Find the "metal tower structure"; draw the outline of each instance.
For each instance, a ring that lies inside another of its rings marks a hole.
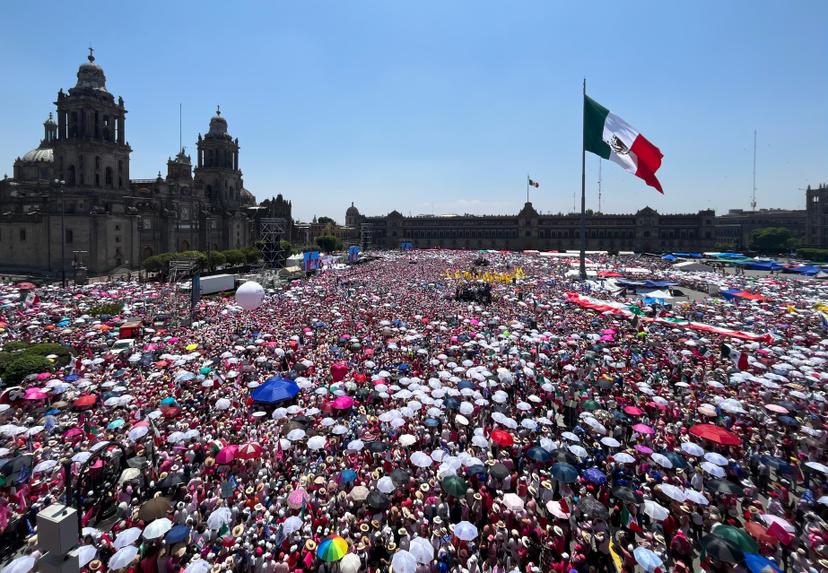
[[[262,249],[263,269],[277,269],[285,266],[286,259],[285,254],[280,245],[280,242],[285,234],[286,221],[282,218],[261,218],[260,222],[259,235],[260,239],[263,243]]]
[[[371,223],[363,222],[360,228],[360,241],[362,250],[366,251],[370,250],[373,246],[372,242],[373,236],[373,231]]]

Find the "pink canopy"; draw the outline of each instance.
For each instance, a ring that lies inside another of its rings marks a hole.
[[[349,409],[353,406],[354,402],[353,398],[346,396],[340,396],[332,401],[332,406],[334,409],[343,410]]]

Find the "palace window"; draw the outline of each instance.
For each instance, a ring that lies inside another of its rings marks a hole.
[[[73,243],[73,230],[71,229],[66,229],[65,232],[65,241],[68,245],[69,244]]]
[[[26,229],[20,229],[19,232],[19,239],[21,242],[26,241]]]

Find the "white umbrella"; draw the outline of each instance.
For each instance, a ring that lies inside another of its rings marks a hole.
[[[650,500],[646,500],[644,503],[644,507],[643,511],[653,519],[657,521],[662,521],[666,519],[669,515],[669,510],[663,506],[654,501]]]
[[[700,505],[709,505],[709,501],[707,499],[702,493],[695,490],[696,489],[688,488],[684,490],[684,492],[687,500]]]
[[[305,437],[306,433],[303,429],[299,428],[295,428],[289,432],[286,436],[288,440],[292,441],[300,441]]]
[[[339,564],[339,568],[342,573],[358,573],[361,567],[361,561],[359,555],[355,553],[348,553],[340,560]]]
[[[57,466],[57,460],[44,460],[37,464],[33,469],[33,473],[45,472],[50,470]]]
[[[307,443],[307,447],[312,450],[319,450],[324,448],[327,441],[325,437],[317,435],[310,438]]]
[[[148,426],[139,426],[131,428],[128,432],[127,436],[131,441],[136,441],[148,434],[149,430]]]
[[[413,435],[409,434],[402,434],[399,438],[399,443],[403,446],[408,446],[412,445],[417,442],[417,438]]]
[[[91,452],[86,451],[82,451],[72,456],[71,461],[79,463],[84,463],[92,456]]]
[[[651,458],[654,462],[660,466],[668,469],[673,467],[672,462],[667,457],[660,453],[652,453]]]
[[[410,553],[414,555],[418,563],[429,565],[434,559],[434,548],[428,540],[428,539],[418,536],[411,539],[409,546]]]
[[[357,439],[350,441],[347,445],[347,449],[350,450],[355,451],[359,451],[363,449],[364,447],[364,443],[361,439]]]
[[[665,483],[660,486],[662,493],[672,500],[679,502],[683,502],[686,498],[686,494],[683,489],[680,488],[671,484],[667,484]]]
[[[130,545],[131,546],[124,547],[118,550],[109,560],[107,564],[108,570],[114,570],[126,568],[131,563],[135,560],[138,555],[138,548]]]
[[[509,509],[514,512],[520,511],[524,509],[524,501],[517,494],[513,493],[506,493],[503,497],[503,502],[505,506]]]
[[[159,538],[169,531],[173,525],[170,519],[163,517],[154,520],[145,527],[143,533],[143,538],[150,540]]]
[[[223,411],[229,409],[231,405],[231,401],[226,398],[219,398],[214,405],[214,409],[218,411]]]
[[[710,462],[706,461],[700,464],[702,470],[705,472],[718,478],[724,478],[726,474],[724,470],[720,467]]]
[[[486,449],[490,447],[489,441],[485,437],[481,435],[476,435],[472,437],[472,444],[477,447],[481,448]]]
[[[230,525],[232,518],[231,510],[227,507],[221,507],[211,512],[207,519],[207,526],[212,530],[219,530],[225,524]]]
[[[343,435],[348,432],[348,428],[343,425],[339,424],[334,426],[331,430],[332,433],[336,435]]]
[[[391,477],[389,476],[383,476],[378,480],[377,484],[377,488],[381,493],[389,494],[394,491],[396,487]]]
[[[117,535],[113,544],[116,549],[120,549],[131,545],[141,536],[141,528],[133,527],[123,531]]]
[[[97,548],[92,545],[82,545],[77,548],[76,553],[78,556],[79,562],[79,566],[81,569],[94,559],[97,553]]]
[[[704,455],[705,452],[703,448],[697,444],[692,442],[682,442],[681,447],[682,451],[689,455],[696,457],[700,457]]]
[[[210,570],[211,566],[207,561],[200,558],[195,558],[188,564],[183,573],[206,573]]]
[[[708,452],[704,454],[704,459],[709,462],[718,466],[727,466],[728,462],[727,458],[716,452]]]
[[[2,569],[2,573],[27,573],[34,568],[36,561],[34,557],[28,556],[18,557]]]
[[[400,550],[393,555],[391,565],[394,573],[415,573],[417,566],[417,561],[414,555],[408,551]]]
[[[416,466],[422,468],[430,467],[432,465],[433,461],[430,456],[426,453],[422,451],[416,451],[411,454],[410,459],[411,463]]]
[[[568,446],[569,451],[576,456],[582,459],[588,458],[588,453],[586,449],[576,444],[573,444]]]
[[[621,443],[616,439],[612,437],[603,437],[605,438],[601,438],[600,442],[605,446],[615,448],[620,447]]]
[[[828,474],[828,466],[825,465],[818,462],[809,461],[804,464],[807,467],[820,472]]]
[[[631,455],[625,452],[620,452],[620,453],[613,455],[613,459],[619,463],[625,464],[634,463],[636,459]]]
[[[461,521],[454,527],[454,535],[459,539],[465,541],[470,541],[474,539],[478,536],[478,530],[476,526],[467,521]]]
[[[298,531],[302,528],[303,524],[302,519],[297,516],[289,516],[282,524],[282,530],[284,535],[288,536],[294,532]]]

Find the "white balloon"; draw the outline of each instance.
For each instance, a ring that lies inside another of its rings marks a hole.
[[[256,310],[263,302],[265,294],[264,288],[258,283],[254,281],[247,281],[238,288],[235,294],[236,303],[244,309],[248,311]]]

